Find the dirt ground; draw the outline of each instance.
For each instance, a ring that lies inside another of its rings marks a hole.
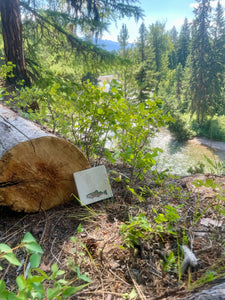
[[[66,277],[71,278],[76,275],[68,268],[67,257],[80,268],[81,273],[86,273],[92,281],[89,285],[69,299],[108,300],[133,299],[182,299],[202,289],[225,281],[225,258],[224,243],[225,223],[223,215],[224,211],[224,199],[221,190],[225,189],[225,178],[220,176],[204,175],[180,178],[167,178],[158,183],[149,178],[146,182],[148,189],[144,196],[145,201],[139,202],[126,188],[126,184],[123,179],[119,182],[114,180],[109,173],[114,198],[93,204],[87,208],[82,207],[74,201],[47,211],[42,211],[34,214],[16,213],[5,207],[0,207],[0,243],[7,243],[11,248],[19,244],[26,232],[30,232],[45,251],[39,268],[48,273],[52,264],[56,262],[61,270],[67,270]],[[120,232],[120,226],[141,213],[145,215],[150,224],[155,223],[154,219],[156,215],[153,208],[159,213],[163,213],[166,204],[177,208],[180,217],[178,221],[173,223],[173,230],[177,233],[176,237],[166,232],[140,237],[138,246],[128,249]],[[188,236],[188,246],[196,256],[198,262],[195,268],[190,268],[180,276],[176,265],[163,268],[162,263],[172,250],[174,254],[176,264],[179,258],[178,245],[182,245],[185,236]],[[15,291],[15,277],[25,272],[24,268],[13,267],[3,260],[0,265],[4,268],[0,273],[0,279],[4,279],[9,289]],[[210,187],[203,186],[197,187],[191,183],[196,179],[203,180],[214,180],[217,184]],[[219,275],[217,279],[207,284],[207,279],[196,282],[206,274],[210,274],[214,272]],[[21,262],[26,262],[26,251],[16,251],[17,256]],[[220,214],[214,207],[219,204]],[[72,236],[76,238],[76,242],[70,241]],[[116,171],[124,173],[119,166]],[[108,172],[113,166],[107,166]]]

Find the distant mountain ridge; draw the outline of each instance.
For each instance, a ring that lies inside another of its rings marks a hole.
[[[93,41],[97,46],[102,48],[106,50],[111,52],[112,51],[116,52],[117,51],[120,49],[120,44],[117,42],[111,40],[107,40],[99,39],[98,38],[97,45],[93,39]],[[129,43],[128,46],[129,47],[133,46],[135,44]]]

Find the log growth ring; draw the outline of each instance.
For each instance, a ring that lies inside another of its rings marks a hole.
[[[68,141],[57,137],[50,136],[46,136],[19,143],[4,154],[0,161],[0,205],[6,205],[15,211],[36,212],[40,210],[46,210],[63,203],[69,201],[73,198],[72,194],[78,195],[73,178],[73,173],[84,169],[90,168],[90,164],[83,154],[78,148]]]

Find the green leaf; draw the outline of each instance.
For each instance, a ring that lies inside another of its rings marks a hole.
[[[157,214],[157,210],[154,208],[152,208],[153,212],[156,214]]]
[[[90,283],[91,281],[92,283],[92,280],[84,274],[82,274],[78,276],[78,278]]]
[[[117,89],[114,87],[111,88],[111,93],[117,93]]]
[[[79,291],[86,287],[88,284],[83,284],[85,285],[81,285],[76,287],[66,287],[62,294],[64,298],[68,298],[70,296],[75,294]]]
[[[6,252],[11,250],[12,252],[12,250],[8,245],[4,244],[0,244],[0,251],[2,252]]]
[[[68,283],[68,281],[63,279],[59,279],[58,281],[57,279],[57,285],[66,286]]]
[[[70,239],[73,243],[77,243],[78,239],[77,237],[72,236]]]
[[[47,290],[47,298],[50,300],[55,299],[58,294],[59,294],[60,290],[59,290],[56,288],[53,289],[49,288]]]
[[[31,283],[31,287],[32,286],[34,291],[32,292],[31,293],[31,294],[34,300],[35,299],[39,300],[46,299],[45,296],[45,289],[42,283]]]
[[[45,279],[44,276],[39,276],[35,275],[37,276],[33,276],[27,279],[27,283],[29,284],[36,283],[40,283]]]
[[[81,224],[79,224],[77,228],[77,232],[80,233],[84,231],[84,229],[83,229]]]
[[[35,252],[43,254],[44,253],[41,247],[36,241],[34,237],[33,237],[31,233],[27,232],[29,233],[26,233],[22,241],[24,247],[28,250],[30,250],[30,251],[35,253]]]
[[[170,251],[168,258],[168,261],[171,263],[175,263],[176,260],[174,255],[173,251]]]
[[[98,108],[97,111],[98,114],[103,114],[104,112],[102,108]]]
[[[36,270],[36,268],[33,270],[41,274],[45,279],[49,280],[49,276],[42,270],[38,268]]]
[[[36,243],[36,241],[32,234],[28,232],[27,232],[24,237],[22,241],[24,243]]]
[[[30,260],[30,267],[33,268],[38,268],[40,264],[41,259],[41,255],[37,253],[35,253],[31,255]]]
[[[44,253],[41,247],[38,243],[35,242],[35,243],[24,244],[24,247],[28,250],[29,250],[33,253],[37,252],[38,253],[42,254]]]
[[[14,253],[8,253],[2,256],[4,257],[4,258],[12,264],[17,266],[21,266],[21,263],[20,262],[17,258]]]
[[[51,271],[54,273],[56,273],[58,270],[58,266],[55,262],[51,267]]]
[[[25,300],[25,298],[18,297],[12,292],[6,291],[2,294],[0,299],[3,300]]]
[[[12,251],[13,251],[8,245],[4,244],[0,244],[0,252],[2,252],[3,253],[3,257],[7,260],[12,264],[18,266],[22,265],[21,264],[15,255]],[[4,252],[9,252],[7,253],[4,254]]]
[[[129,295],[129,298],[132,299],[136,298],[137,296],[136,289],[135,291],[134,287]]]
[[[0,280],[0,296],[1,294],[5,289],[5,284],[4,280]]]
[[[159,224],[161,224],[163,222],[167,222],[168,220],[163,214],[159,213],[157,216],[157,217],[154,218],[155,222]]]
[[[62,275],[65,274],[65,271],[61,270],[58,270],[56,273],[56,275],[57,277]]]
[[[24,275],[20,275],[18,276],[17,276],[16,280],[18,287],[20,291],[24,290],[26,286],[26,281],[24,277],[22,276]]]

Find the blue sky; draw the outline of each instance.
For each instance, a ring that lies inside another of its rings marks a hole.
[[[151,24],[157,21],[166,21],[166,28],[171,29],[175,25],[178,31],[183,23],[185,16],[191,21],[193,17],[193,10],[197,3],[195,0],[140,0],[140,6],[144,11],[145,17],[144,22],[147,27]],[[126,18],[117,22],[117,25],[110,26],[110,32],[105,34],[104,34],[103,38],[112,40],[117,41],[117,37],[121,29],[123,23],[126,24],[129,32],[130,42],[134,42],[138,35],[138,31],[142,21],[135,23],[134,19]],[[220,1],[225,9],[225,0],[220,0]],[[217,1],[212,0],[212,6],[216,5]]]

